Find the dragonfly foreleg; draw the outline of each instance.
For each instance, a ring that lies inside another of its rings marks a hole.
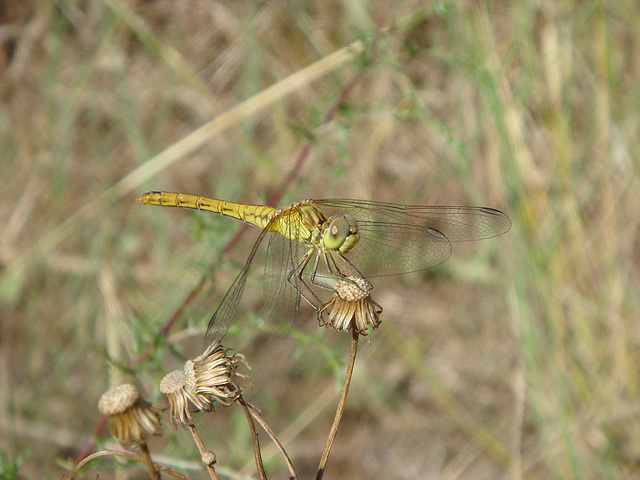
[[[332,276],[344,279],[351,277],[358,277],[367,280],[364,276],[345,256],[338,252],[323,252],[323,256],[326,264],[327,269]],[[334,255],[337,255],[345,264],[347,272],[342,270],[336,262]]]

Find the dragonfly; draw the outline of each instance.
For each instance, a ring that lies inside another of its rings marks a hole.
[[[502,235],[511,228],[511,220],[502,212],[490,207],[408,205],[353,199],[338,199],[304,200],[279,209],[271,206],[243,204],[183,193],[153,191],[142,194],[138,199],[140,204],[192,209],[210,212],[239,220],[259,228],[261,232],[250,252],[249,257],[210,320],[205,335],[205,347],[226,334],[244,291],[249,272],[261,244],[268,237],[264,274],[264,313],[276,330],[286,336],[294,323],[303,299],[319,313],[322,303],[319,297],[319,289],[329,289],[327,279],[367,278],[403,274],[431,268],[446,261],[452,253],[452,242],[474,241]]]

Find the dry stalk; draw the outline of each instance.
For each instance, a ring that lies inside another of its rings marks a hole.
[[[250,409],[244,400],[242,396],[238,397],[238,401],[242,406],[249,423],[250,428],[252,436],[256,466],[261,480],[267,480],[266,472],[265,472],[262,460],[259,441],[258,436]]]
[[[355,330],[352,333],[352,337],[351,348],[344,383],[334,419],[323,454],[321,458],[316,477],[316,480],[321,480],[323,475],[333,442],[337,433],[344,409],[355,362],[359,335]]]
[[[289,480],[297,480],[297,474],[291,461],[289,457],[284,448],[269,425],[266,422],[261,415],[260,411],[254,406],[250,404],[245,403],[254,418],[260,425],[270,437],[280,452],[289,470],[290,474]]]

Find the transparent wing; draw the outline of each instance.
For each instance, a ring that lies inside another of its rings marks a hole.
[[[275,215],[272,220],[265,228],[257,239],[241,272],[236,278],[211,318],[205,334],[205,348],[214,342],[222,339],[227,332],[235,314],[244,291],[247,278],[257,252],[265,238],[269,237],[264,273],[264,312],[270,324],[279,335],[285,336],[289,334],[296,316],[301,299],[300,292],[305,292],[306,284],[300,281],[297,268],[302,268],[301,261],[309,247],[280,233],[281,222]],[[301,214],[293,209],[287,216],[291,231],[298,231],[301,224]]]
[[[401,274],[430,268],[447,260],[452,252],[450,242],[471,241],[489,238],[503,234],[511,228],[511,222],[505,214],[497,210],[484,207],[403,205],[370,201],[345,199],[343,200],[311,200],[310,202],[322,210],[326,216],[350,214],[357,221],[360,239],[356,246],[345,255],[366,277],[370,277]]]
[[[287,336],[290,332],[298,314],[299,309],[305,298],[319,308],[319,304],[315,295],[308,286],[308,275],[306,283],[300,279],[300,272],[304,270],[308,271],[308,266],[314,264],[315,260],[314,249],[310,245],[304,244],[296,239],[292,239],[283,235],[273,234],[270,239],[267,252],[264,275],[264,312],[271,326],[281,336]],[[292,231],[299,231],[302,221],[300,212],[293,210],[288,212],[287,219]]]
[[[294,266],[293,257],[297,255],[298,246],[299,242],[290,239],[282,235],[272,235],[267,250],[265,265],[263,287],[264,285],[264,313],[270,324],[279,335],[286,336],[290,332],[296,315],[298,298],[298,293],[295,287],[297,283],[297,275],[292,275],[289,282],[288,277]]]
[[[221,340],[227,332],[237,309],[245,288],[246,280],[259,247],[267,234],[270,233],[266,228],[260,234],[254,245],[244,266],[223,298],[220,304],[210,319],[205,335],[204,350],[213,343]]]

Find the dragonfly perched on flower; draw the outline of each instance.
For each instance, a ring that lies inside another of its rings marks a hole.
[[[431,268],[447,260],[452,252],[451,242],[472,241],[494,237],[506,232],[512,227],[508,216],[498,210],[486,207],[406,205],[351,199],[305,200],[280,209],[267,206],[242,204],[187,194],[166,192],[147,192],[138,198],[138,203],[202,210],[241,220],[262,230],[249,255],[247,261],[210,320],[205,337],[205,346],[222,338],[227,331],[239,304],[254,257],[265,237],[269,237],[264,274],[265,313],[271,324],[284,333],[289,332],[303,298],[319,313],[322,307],[316,287],[325,288],[337,279],[364,278],[402,274]]]

